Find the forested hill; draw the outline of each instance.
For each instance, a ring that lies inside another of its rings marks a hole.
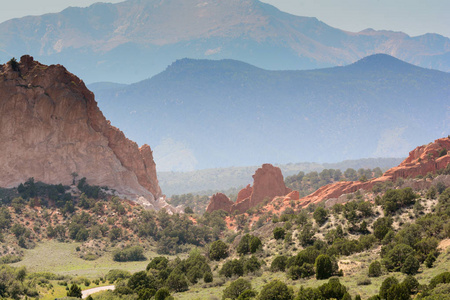
[[[158,171],[179,171],[234,166],[259,165],[263,163],[281,164],[296,161],[332,162],[365,157],[404,157],[413,146],[423,144],[449,132],[450,74],[414,66],[386,55],[373,55],[348,66],[306,71],[267,71],[241,62],[230,60],[213,61],[183,59],[174,63],[163,72],[153,78],[131,85],[108,89],[102,85],[91,86],[102,110],[113,125],[120,127],[129,137],[141,144],[150,142],[153,148]]]

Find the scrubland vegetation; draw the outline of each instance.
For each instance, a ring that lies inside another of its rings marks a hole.
[[[47,185],[29,180],[15,189],[1,189],[0,223],[1,235],[0,297],[13,299],[28,298],[51,299],[65,297],[79,297],[81,290],[102,285],[114,285],[116,289],[91,295],[95,299],[239,299],[448,299],[450,280],[450,221],[450,189],[445,183],[445,176],[430,174],[424,178],[388,182],[374,187],[372,191],[349,194],[343,203],[321,203],[302,208],[295,205],[270,212],[254,208],[243,215],[228,214],[222,211],[197,215],[188,207],[182,215],[171,215],[164,210],[159,212],[147,211],[131,202],[121,200],[105,188],[89,186],[84,179],[77,181],[77,186]],[[310,182],[315,176],[300,175],[286,180],[292,183]],[[427,189],[414,189],[407,184],[416,181],[430,182]],[[373,170],[358,176],[376,176]],[[328,180],[334,180],[335,173],[329,172]],[[326,181],[325,173],[317,176]],[[446,175],[448,170],[442,170],[441,174]]]

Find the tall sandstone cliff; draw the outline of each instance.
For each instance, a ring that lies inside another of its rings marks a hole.
[[[130,140],[118,129],[110,125],[99,109],[92,93],[86,87],[82,80],[67,71],[63,66],[57,65],[46,66],[34,60],[29,56],[23,56],[19,62],[15,64],[10,62],[0,66],[0,187],[14,187],[32,177],[36,180],[51,184],[71,184],[73,179],[71,174],[75,172],[81,177],[86,177],[89,184],[111,187],[122,195],[135,200],[142,196],[147,200],[149,206],[157,206],[155,199],[162,197],[156,174],[156,167],[150,147],[146,145],[139,148],[137,144]]]

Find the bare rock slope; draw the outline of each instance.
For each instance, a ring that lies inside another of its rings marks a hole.
[[[156,168],[150,147],[146,145],[139,148],[136,143],[126,138],[120,130],[110,125],[99,109],[92,93],[88,90],[83,82],[60,65],[47,66],[39,63],[29,56],[23,56],[19,62],[0,65],[0,139],[0,187],[14,187],[31,177],[38,181],[53,184],[70,184],[73,178],[71,174],[75,172],[81,177],[86,177],[88,183],[112,188],[131,199],[137,199],[142,196],[149,201],[150,206],[159,204],[153,200],[162,196],[156,174]]]

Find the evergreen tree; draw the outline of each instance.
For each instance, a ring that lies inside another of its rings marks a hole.
[[[77,286],[79,285],[73,284],[69,289],[67,293],[67,296],[70,297],[82,298],[82,292],[80,287]]]
[[[322,254],[317,257],[315,263],[316,278],[319,279],[327,279],[332,276],[333,270],[333,268],[331,260],[329,256],[327,255]]]

